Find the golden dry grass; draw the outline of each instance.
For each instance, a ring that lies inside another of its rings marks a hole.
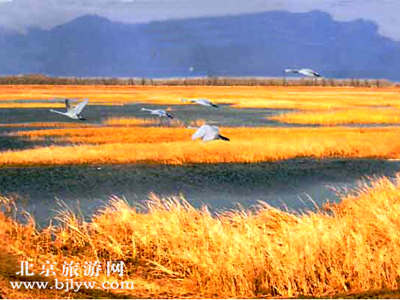
[[[299,215],[281,211],[261,203],[256,211],[241,211],[221,213],[213,217],[207,209],[197,210],[183,200],[151,198],[148,202],[146,212],[141,212],[119,199],[114,199],[89,222],[85,222],[67,209],[61,212],[57,219],[61,222],[37,232],[33,219],[29,219],[25,225],[16,222],[14,206],[4,198],[0,219],[0,237],[3,242],[3,252],[13,254],[16,262],[28,259],[38,265],[47,261],[58,262],[55,271],[60,275],[62,262],[83,263],[87,261],[122,261],[126,264],[124,278],[107,278],[107,281],[133,281],[136,288],[127,295],[127,291],[113,291],[115,297],[121,296],[154,298],[161,297],[223,298],[298,297],[302,296],[329,297],[343,293],[358,293],[374,290],[399,288],[400,250],[400,176],[395,184],[385,179],[375,182],[373,188],[366,188],[357,196],[345,197],[341,204],[326,206],[330,213],[324,211]],[[104,277],[90,279],[80,274],[75,281],[103,281]],[[18,280],[14,278],[4,277],[8,280]]]
[[[42,141],[49,138],[56,142],[68,142],[86,144],[97,144],[120,143],[128,144],[137,143],[158,143],[180,141],[186,140],[190,137],[189,130],[175,130],[170,128],[156,127],[102,127],[93,127],[95,128],[51,129],[38,130],[22,131],[14,133],[11,135],[22,137],[26,137],[33,141]]]
[[[51,138],[59,142],[92,143],[97,145],[54,146],[16,151],[8,151],[0,153],[0,166],[27,165],[93,164],[144,163],[175,164],[206,163],[245,163],[274,161],[302,157],[325,158],[337,157],[356,158],[400,158],[400,128],[370,128],[366,129],[339,127],[313,128],[221,128],[221,134],[230,137],[231,142],[217,141],[206,143],[199,141],[191,142],[191,136],[195,130],[183,128],[164,128],[152,127],[146,128],[134,127],[118,128],[47,129],[43,130],[19,132],[17,136],[38,140],[46,138]]]
[[[30,122],[28,123],[13,123],[1,124],[0,122],[0,127],[7,128],[36,128],[34,127],[41,128],[45,128],[49,127],[52,128],[70,128],[83,127],[87,127],[91,126],[91,125],[83,123],[61,122]]]
[[[9,136],[21,137],[33,141],[43,141],[49,138],[55,142],[67,142],[85,144],[127,143],[156,143],[182,141],[187,141],[190,135],[195,131],[186,129],[187,126],[200,126],[206,122],[202,120],[191,121],[186,124],[179,120],[173,120],[156,118],[152,119],[126,118],[109,118],[104,121],[107,127],[98,126],[98,127],[87,125],[87,128],[82,128],[77,124],[75,129],[74,126],[66,126],[67,128],[47,129],[41,129],[25,131],[18,131],[10,133]],[[159,127],[138,127],[141,125],[155,125]],[[51,126],[43,126],[46,127],[53,127]]]
[[[400,88],[364,88],[342,87],[281,87],[239,86],[176,86],[172,87],[162,86],[74,86],[19,85],[17,86],[0,86],[0,100],[37,99],[50,99],[66,97],[73,98],[89,98],[91,103],[114,105],[135,102],[161,104],[182,105],[181,98],[207,98],[219,104],[229,104],[239,108],[286,108],[316,110],[365,106],[388,106],[400,107]],[[31,107],[38,105],[45,108],[48,103],[14,104],[5,103],[1,105],[23,105]]]
[[[267,119],[286,123],[301,124],[337,125],[346,124],[389,124],[400,123],[400,110],[396,109],[382,108],[352,108],[348,109],[325,111],[300,112],[283,114],[269,118]]]
[[[65,108],[65,104],[61,103],[43,103],[39,102],[25,103],[20,103],[16,102],[12,103],[1,103],[1,100],[0,102],[0,108],[10,109],[15,108],[22,108],[26,109],[35,108]]]
[[[176,119],[159,118],[159,117],[144,119],[137,118],[131,117],[111,117],[102,122],[105,124],[111,126],[126,127],[133,126],[150,125],[164,127],[179,127],[196,126],[200,126],[206,122],[205,120],[198,120],[186,122]]]
[[[239,108],[266,108],[312,110],[325,110],[341,108],[388,106],[399,107],[400,101],[400,90],[396,88],[384,89],[352,88],[337,88],[315,87],[306,87],[286,88],[267,89],[260,93],[246,99],[238,100],[232,105]]]
[[[111,117],[102,122],[105,123],[103,124],[114,126],[133,126],[146,125],[150,125],[159,124],[159,120],[155,119],[144,119],[129,117]]]

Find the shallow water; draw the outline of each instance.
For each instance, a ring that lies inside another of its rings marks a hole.
[[[170,108],[170,114],[175,118],[187,122],[198,120],[205,120],[216,125],[233,127],[244,126],[273,126],[284,127],[288,125],[265,119],[267,117],[291,111],[283,109],[240,109],[234,108],[229,105],[222,105],[218,108],[209,107],[205,107],[198,105],[161,105],[134,103],[132,104],[109,106],[95,105],[91,105],[83,110],[82,116],[88,120],[84,123],[95,124],[101,124],[102,121],[110,117],[122,117],[155,118],[148,113],[140,109],[147,108],[154,109],[158,108],[165,109]],[[0,110],[0,123],[18,123],[41,122],[69,122],[76,123],[77,121],[50,112],[48,108],[9,108]],[[60,108],[54,108],[63,112],[66,109]]]
[[[148,113],[140,110],[144,107],[152,109],[159,108],[165,109],[171,108],[170,113],[177,119],[181,120],[188,125],[191,121],[202,120],[218,126],[236,127],[241,126],[247,127],[264,126],[286,127],[290,125],[281,124],[273,121],[266,120],[266,116],[270,116],[285,112],[288,110],[254,109],[237,109],[233,108],[228,105],[222,105],[219,109],[194,105],[169,106],[142,104],[129,104],[121,106],[109,106],[91,105],[83,110],[82,116],[88,120],[83,122],[75,120],[50,112],[48,108],[20,108],[0,109],[0,124],[9,124],[39,122],[64,122],[78,124],[87,124],[97,126],[104,126],[103,121],[112,117],[131,117],[149,119],[159,118],[152,116]],[[31,148],[37,146],[45,146],[51,144],[48,142],[27,142],[22,139],[5,136],[5,134],[15,131],[31,130],[41,128],[13,128],[0,126],[0,151],[13,150]],[[168,119],[162,119],[162,126],[168,126]],[[58,108],[56,110],[64,111],[66,109]]]
[[[160,109],[168,109],[170,114],[176,119],[180,120],[188,124],[192,121],[202,120],[214,125],[224,127],[257,127],[261,126],[276,127],[323,127],[323,125],[311,124],[301,124],[283,123],[267,119],[267,118],[281,114],[298,111],[294,109],[242,108],[235,108],[230,105],[220,105],[218,109],[211,107],[205,107],[198,105],[159,105],[140,103],[131,103],[123,105],[91,105],[84,109],[82,116],[87,119],[84,123],[86,124],[101,125],[104,120],[111,117],[123,117],[148,118],[152,119],[157,117],[152,116],[147,112],[141,111],[141,108]],[[24,123],[37,122],[66,122],[79,124],[81,121],[73,120],[50,112],[48,108],[2,108],[0,111],[0,124]],[[357,127],[398,127],[400,124],[340,124],[336,126]],[[25,102],[43,102],[43,100],[25,100]],[[168,120],[163,118],[164,123],[163,126],[168,126]],[[10,128],[0,128],[0,132],[4,130],[13,130]],[[66,109],[60,108],[53,108],[57,110],[63,111]],[[24,130],[22,127],[17,130]]]
[[[239,203],[246,208],[253,206],[260,200],[265,201],[271,205],[285,209],[285,205],[290,210],[302,210],[313,209],[327,200],[336,201],[340,198],[337,191],[345,192],[346,188],[352,190],[360,185],[360,179],[368,182],[372,179],[382,176],[393,178],[400,169],[400,162],[379,160],[325,160],[297,159],[275,163],[197,165],[181,166],[157,165],[112,165],[12,168],[1,168],[0,193],[4,195],[18,195],[18,202],[34,214],[38,222],[44,224],[59,207],[55,199],[61,199],[73,209],[77,209],[77,200],[84,215],[89,215],[108,201],[113,195],[126,198],[130,203],[141,203],[149,197],[149,193],[154,193],[160,196],[177,196],[181,195],[197,208],[205,204],[214,209],[232,209]]]
[[[114,195],[125,198],[131,203],[142,203],[153,193],[162,196],[183,196],[196,207],[206,204],[215,209],[233,209],[238,203],[247,208],[256,205],[259,200],[265,201],[271,205],[290,210],[300,210],[313,209],[315,204],[319,205],[327,200],[336,201],[340,198],[335,189],[345,193],[345,189],[352,190],[358,186],[360,179],[368,182],[372,179],[382,176],[393,178],[400,169],[400,162],[379,160],[341,159],[331,160],[296,159],[281,162],[254,164],[227,164],[176,166],[160,165],[111,165],[4,168],[0,168],[0,194],[17,197],[19,204],[35,215],[38,223],[44,225],[59,207],[56,199],[62,200],[74,210],[79,206],[84,215],[88,216],[106,203],[108,199]],[[171,113],[175,118],[188,122],[196,120],[203,120],[221,126],[290,126],[266,120],[265,117],[289,111],[268,109],[238,109],[223,105],[218,109],[193,105],[170,106],[139,104],[131,104],[123,106],[89,106],[82,115],[89,120],[85,123],[100,125],[102,120],[112,117],[137,117],[152,118],[145,112],[141,111],[141,107],[154,108],[171,108]],[[49,112],[48,108],[32,109],[0,109],[0,123],[59,122],[78,122]],[[4,135],[13,130],[28,130],[23,128],[16,129],[0,127],[0,151],[29,148],[45,144],[28,142]]]

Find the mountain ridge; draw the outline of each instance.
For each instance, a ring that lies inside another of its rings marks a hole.
[[[376,24],[362,19],[343,22],[334,21],[328,13],[317,11],[306,13],[292,13],[280,11],[219,17],[205,17],[134,24],[115,22],[98,15],[85,15],[48,30],[36,29],[30,30],[24,35],[16,33],[2,34],[0,40],[0,64],[4,66],[0,71],[4,76],[25,73],[41,73],[54,76],[147,77],[220,76],[264,76],[269,77],[284,76],[283,69],[308,67],[318,71],[327,77],[338,78],[381,78],[400,81],[400,71],[396,67],[400,62],[400,43],[380,35]]]

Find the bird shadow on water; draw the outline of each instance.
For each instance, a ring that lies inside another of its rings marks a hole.
[[[396,161],[363,159],[309,159],[303,158],[277,162],[242,164],[197,164],[180,166],[170,165],[95,165],[17,168],[2,168],[0,180],[0,195],[18,195],[18,203],[23,204],[35,217],[39,224],[48,221],[59,208],[56,199],[61,199],[73,210],[79,207],[83,216],[87,217],[104,205],[112,196],[125,197],[129,203],[144,203],[152,193],[160,197],[182,196],[197,208],[206,205],[212,210],[234,209],[238,204],[246,209],[255,205],[260,200],[280,209],[294,211],[315,210],[316,206],[321,206],[326,200],[338,202],[341,194],[357,191],[361,184],[368,184],[382,176],[393,179],[400,170],[400,162]]]

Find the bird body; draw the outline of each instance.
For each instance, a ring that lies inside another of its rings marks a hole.
[[[160,117],[169,117],[167,118],[173,119],[173,117],[164,110],[160,109],[155,109],[155,110],[144,108],[142,108],[142,111],[149,111],[150,113],[150,114],[154,115],[158,115]]]
[[[198,104],[204,106],[211,106],[217,108],[218,108],[218,105],[214,104],[210,101],[206,99],[202,99],[190,100],[182,99],[183,102],[189,102]]]
[[[205,124],[198,128],[197,127],[197,131],[192,135],[192,140],[195,140],[201,138],[204,142],[221,139],[225,141],[230,141],[230,139],[219,134],[219,130],[217,126],[214,126]],[[190,127],[188,128],[192,128],[194,127]]]
[[[87,120],[80,115],[85,106],[88,104],[89,100],[87,99],[76,106],[74,107],[72,107],[69,99],[65,99],[65,103],[67,110],[67,112],[63,112],[51,109],[50,111],[54,113],[60,114],[68,117],[72,119]]]
[[[285,73],[297,73],[310,77],[323,77],[320,74],[310,69],[303,68],[304,69],[287,69],[286,68]]]

